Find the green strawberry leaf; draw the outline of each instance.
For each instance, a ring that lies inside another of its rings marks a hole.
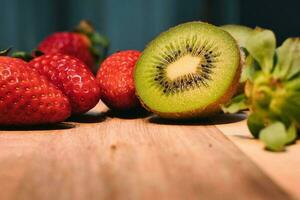
[[[260,68],[258,64],[251,55],[248,55],[245,60],[244,66],[242,72],[240,80],[241,83],[248,81],[246,80],[251,80],[252,82],[255,72],[259,70]]]
[[[282,104],[281,102],[280,108],[284,114],[286,116],[287,116],[297,122],[300,123],[300,92],[298,91],[296,92],[291,92],[286,94],[286,98],[284,100]]]
[[[13,47],[8,47],[10,48],[0,50],[0,56],[7,56],[10,52],[12,48]]]
[[[28,62],[32,60],[34,57],[31,55],[32,54],[24,51],[15,51],[17,52],[13,52],[11,56],[12,57],[21,59]]]
[[[265,144],[267,149],[273,151],[283,151],[284,149],[284,147],[288,139],[287,138],[287,133],[284,124],[280,122],[276,122],[272,124],[261,130],[259,135],[259,139]]]
[[[248,117],[248,118],[247,122],[248,128],[253,136],[254,138],[258,138],[259,137],[259,133],[265,126],[264,127],[264,122],[261,116],[256,113],[251,113]]]
[[[294,76],[293,79],[286,81],[284,85],[287,90],[294,91],[300,91],[300,75],[298,76]]]
[[[96,33],[91,34],[91,38],[90,38],[92,42],[93,43],[97,45],[104,46],[102,47],[107,48],[109,46],[109,42],[108,38],[96,32]]]
[[[287,130],[287,135],[286,144],[290,144],[292,143],[296,140],[297,136],[297,128],[295,123],[292,123]]]
[[[107,55],[108,48],[110,44],[109,39],[103,35],[98,33],[93,26],[90,21],[86,20],[81,20],[79,24],[75,29],[74,31],[85,35],[88,37],[91,43],[90,50],[94,57],[96,61],[98,61],[97,65],[98,65],[104,60]]]
[[[273,67],[274,59],[276,44],[276,39],[274,33],[270,30],[256,29],[246,42],[246,48],[247,50],[250,54],[258,63],[263,71],[267,73],[271,72]]]
[[[278,61],[275,67],[274,72],[275,77],[285,79],[289,79],[300,73],[300,39],[298,38],[288,38],[277,50]]]
[[[222,106],[222,109],[224,113],[232,113],[230,114],[236,113],[240,111],[248,109],[248,107],[246,103],[246,96],[244,94],[240,94],[242,95],[239,95],[233,98],[229,103],[224,106]]]

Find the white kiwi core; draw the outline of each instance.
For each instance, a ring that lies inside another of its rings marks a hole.
[[[177,61],[168,65],[166,70],[167,74],[167,77],[172,80],[174,80],[177,78],[186,74],[192,74],[196,73],[197,69],[198,66],[201,61],[201,58],[190,55],[185,55],[177,60]]]

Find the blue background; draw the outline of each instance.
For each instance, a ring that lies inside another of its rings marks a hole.
[[[80,19],[90,19],[98,30],[109,37],[111,41],[111,45],[110,52],[125,49],[137,49],[142,50],[149,41],[159,33],[177,24],[188,21],[197,20],[207,21],[219,25],[229,23],[239,23],[254,27],[257,25],[264,27],[273,29],[277,35],[280,42],[285,38],[289,36],[300,36],[300,27],[299,16],[300,1],[293,0],[278,1],[264,0],[254,0],[250,1],[242,0],[25,0],[0,0],[0,25],[1,29],[0,34],[0,48],[11,46],[19,50],[28,50],[32,49],[46,36],[52,32],[60,30],[66,30],[70,29],[76,25]]]

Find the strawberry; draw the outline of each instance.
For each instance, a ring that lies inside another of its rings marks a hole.
[[[52,34],[47,37],[38,45],[37,49],[46,54],[55,53],[60,53],[70,55],[79,59],[83,61],[92,71],[96,72],[96,63],[99,59],[103,59],[106,53],[108,46],[108,40],[104,37],[95,31],[91,25],[87,21],[82,21],[78,27],[77,26],[76,32],[57,32]]]
[[[71,55],[81,60],[87,65],[92,67],[95,63],[95,61],[92,55],[89,50],[89,48],[91,44],[89,40],[85,35],[77,33],[67,32],[56,32],[58,33],[54,33],[46,38],[39,44],[38,49],[39,50],[46,54],[53,53],[61,53]]]
[[[0,125],[32,125],[54,123],[63,121],[70,116],[71,110],[70,104],[66,96],[44,77],[30,67],[27,63],[20,59],[4,56],[0,56]]]
[[[41,74],[44,75],[55,85],[68,97],[71,104],[72,110],[72,114],[81,114],[86,112],[95,106],[99,101],[100,96],[99,89],[97,82],[94,76],[83,62],[76,58],[71,56],[58,53],[51,54],[46,54],[35,58],[28,63]]]
[[[140,107],[140,103],[135,94],[135,90],[133,77],[134,69],[136,63],[141,53],[135,50],[128,50],[115,53],[106,59],[101,65],[99,70],[97,74],[97,79],[100,89],[101,96],[101,100],[110,108],[116,110],[121,110],[119,111],[135,109]]]

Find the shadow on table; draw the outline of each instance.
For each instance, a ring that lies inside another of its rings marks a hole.
[[[234,135],[232,136],[240,139],[249,140],[255,140],[257,139],[250,135]]]
[[[236,114],[220,114],[207,118],[196,119],[184,120],[173,120],[161,118],[157,116],[153,116],[148,119],[148,120],[150,123],[166,125],[212,125],[219,125],[224,124],[235,123],[243,120],[247,117],[245,113],[240,113]]]
[[[234,135],[232,136],[240,139],[251,140],[258,140],[258,138],[254,138],[251,134],[250,136],[250,132],[249,131],[249,135]],[[296,140],[295,143],[299,140],[300,140],[300,137],[299,132],[298,130],[298,135]],[[293,142],[292,144],[294,144]]]
[[[76,127],[77,126],[71,123],[62,122],[62,123],[51,124],[45,125],[27,126],[2,126],[0,127],[0,131],[39,131],[56,130],[62,130],[71,129]]]
[[[132,119],[145,118],[150,116],[151,114],[151,113],[145,110],[139,109],[140,110],[123,111],[123,112],[111,110],[109,110],[105,113],[107,117],[113,118],[128,119]]]
[[[105,121],[106,117],[106,114],[103,112],[90,112],[88,113],[76,116],[72,116],[66,120],[69,122],[86,123],[99,123]]]

